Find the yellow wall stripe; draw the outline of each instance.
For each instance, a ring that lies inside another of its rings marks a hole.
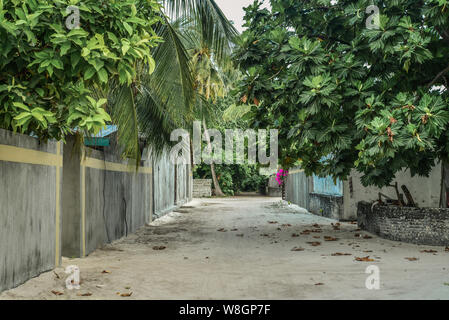
[[[120,172],[126,172],[131,173],[136,172],[136,167],[131,164],[126,165],[126,164],[115,163],[88,157],[85,157],[82,161],[82,166],[95,169],[111,171]],[[152,173],[152,167],[139,167],[137,173],[148,174]]]
[[[13,146],[5,145],[0,144],[0,161],[4,161],[11,162],[32,164],[41,165],[62,167],[62,156],[59,154],[55,154],[23,148]]]
[[[302,169],[299,169],[295,170],[289,171],[289,174],[292,174],[304,172],[304,170]]]
[[[86,257],[86,235],[85,237],[86,229],[86,224],[85,226],[86,218],[86,205],[85,174],[85,166],[81,165],[80,171],[81,173],[80,198],[81,196],[81,239],[82,257]]]
[[[58,166],[54,169],[56,169],[56,198],[55,202],[56,210],[55,231],[56,236],[55,247],[55,266],[58,267],[60,263],[60,182],[61,184],[60,177],[60,170],[61,170],[59,166]],[[57,144],[57,156],[60,157],[60,151],[61,145],[59,141]]]

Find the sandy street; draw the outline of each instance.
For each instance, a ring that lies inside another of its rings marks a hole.
[[[98,250],[85,259],[63,259],[63,267],[34,278],[19,287],[0,294],[0,299],[449,299],[449,252],[443,247],[419,246],[385,240],[358,230],[356,225],[342,222],[339,227],[335,221],[315,216],[273,198],[244,197],[246,198],[207,199],[197,200],[130,236]],[[66,275],[63,269],[70,265],[78,265],[81,271],[81,289],[71,291],[65,288]],[[365,272],[369,265],[378,266],[380,271],[380,290],[368,290],[364,284],[368,276]],[[356,258],[374,259],[374,261],[356,261]],[[429,253],[423,250],[436,250]]]

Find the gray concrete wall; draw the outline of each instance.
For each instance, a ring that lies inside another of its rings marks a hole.
[[[311,181],[310,177],[307,177],[303,171],[299,168],[292,168],[289,172],[287,179],[286,186],[286,200],[303,208],[309,210],[310,207],[309,202],[309,194],[311,189],[310,187]]]
[[[167,150],[158,157],[153,157],[153,162],[154,210],[154,218],[158,218],[172,211],[176,208],[190,201],[193,196],[193,181],[191,165],[176,165],[176,169],[169,157],[169,150]]]
[[[404,171],[398,174],[394,182],[398,181],[399,189],[402,185],[406,185],[413,197],[419,207],[439,207],[441,190],[441,164],[437,164],[432,171],[429,177],[418,177],[420,176],[411,177],[410,171]],[[360,180],[361,174],[353,170],[348,180],[344,182],[344,219],[353,220],[357,219],[357,203],[361,201],[373,202],[378,199],[378,193],[380,192],[392,198],[397,199],[394,188],[384,188],[380,189],[375,187],[364,187]]]
[[[175,208],[175,168],[174,164],[170,161],[168,152],[164,152],[160,157],[153,159],[154,199],[154,218],[160,217],[169,212]]]
[[[118,172],[98,169],[96,168],[86,168],[86,244],[87,255],[107,243],[108,243],[134,232],[139,228],[150,222],[151,200],[151,174],[142,174],[138,172]],[[95,150],[90,156],[101,161],[102,154]]]
[[[65,169],[63,192],[64,205],[63,210],[64,214],[63,233],[63,256],[80,257],[87,255],[107,243],[128,235],[151,221],[152,207],[152,175],[149,170],[151,166],[151,159],[143,159],[137,172],[135,162],[128,162],[120,159],[117,145],[112,141],[110,146],[101,151],[88,148],[84,148],[84,155],[73,149],[74,137],[70,137],[64,151],[64,161]]]
[[[57,214],[61,212],[62,168],[56,157],[58,144],[55,142],[41,143],[36,139],[0,129],[0,291],[17,286],[41,273],[52,269],[60,263],[60,223],[61,219],[57,219]]]

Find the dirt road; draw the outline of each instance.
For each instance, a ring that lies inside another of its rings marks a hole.
[[[126,238],[98,250],[85,259],[63,259],[63,266],[31,280],[19,287],[0,294],[0,299],[449,299],[449,253],[442,247],[419,246],[385,240],[358,230],[356,225],[348,223],[337,225],[335,221],[315,216],[281,202],[279,199],[250,197],[244,198],[210,199],[197,200],[174,213]],[[65,288],[65,277],[64,268],[69,265],[78,265],[81,271],[81,289],[71,291]],[[368,290],[365,284],[367,277],[366,268],[371,265],[379,266],[380,275],[380,290]],[[356,261],[357,257],[375,261]],[[425,254],[424,250],[436,250]]]

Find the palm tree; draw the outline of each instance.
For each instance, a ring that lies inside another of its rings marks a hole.
[[[201,44],[208,50],[207,55],[210,62],[209,68],[213,63],[220,65],[226,62],[231,53],[234,38],[238,33],[225,16],[214,0],[162,0],[164,11],[160,13],[165,22],[157,25],[155,31],[164,41],[154,50],[153,55],[156,62],[156,69],[150,76],[145,65],[136,66],[139,75],[138,80],[130,86],[112,83],[106,92],[96,93],[108,97],[108,109],[114,122],[118,127],[119,144],[124,147],[126,156],[135,158],[138,164],[140,160],[139,138],[143,137],[158,155],[168,145],[171,131],[176,128],[185,127],[194,120],[195,108],[199,99],[197,95],[203,95],[207,100],[212,96],[215,89],[212,84],[215,80],[215,74],[209,74],[210,86],[203,82],[203,75],[195,71],[195,63],[199,62],[200,54],[195,54],[192,58],[185,46],[188,36],[184,37],[182,33],[188,30],[197,30],[201,36]]]
[[[195,109],[197,114],[202,120],[202,124],[209,150],[212,150],[210,139],[206,123],[206,117],[213,120],[210,113],[204,112],[203,101],[208,105],[216,102],[217,98],[225,96],[226,88],[225,79],[223,71],[229,66],[229,55],[215,61],[214,52],[209,46],[205,37],[205,33],[202,28],[194,24],[186,23],[182,31],[182,37],[184,45],[191,57],[191,65],[194,78],[194,86],[198,94],[205,99],[200,99]],[[210,164],[212,178],[216,196],[224,196],[220,186],[216,175],[214,162]]]

